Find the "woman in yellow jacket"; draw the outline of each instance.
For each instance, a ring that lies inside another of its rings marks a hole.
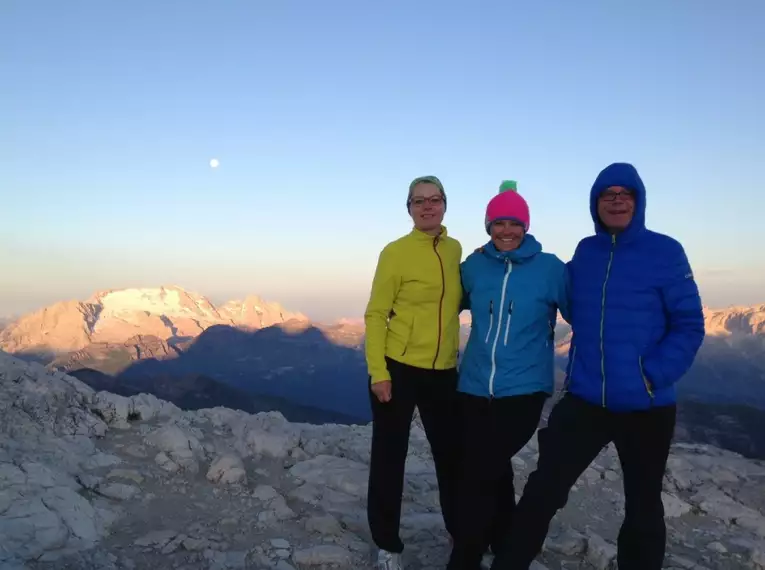
[[[460,276],[461,244],[449,236],[442,223],[446,208],[446,196],[441,182],[434,176],[416,178],[410,185],[407,206],[415,226],[410,233],[386,245],[380,254],[365,315],[366,334],[365,349],[369,375],[373,428],[368,498],[368,519],[373,539],[378,547],[378,569],[400,570],[403,545],[399,535],[404,473],[411,424],[415,407],[419,410],[435,463],[441,508],[447,530],[453,535],[452,493],[456,461],[452,432],[455,421],[453,405],[457,382],[457,364],[459,344],[459,312],[462,293]]]

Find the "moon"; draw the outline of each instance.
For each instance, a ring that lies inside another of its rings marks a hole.
[[[209,163],[210,167],[214,169],[218,167],[220,163],[218,159],[214,158],[212,159],[211,159]]]

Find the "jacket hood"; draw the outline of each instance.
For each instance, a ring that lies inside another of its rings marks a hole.
[[[608,234],[607,230],[600,222],[597,211],[597,204],[598,198],[602,191],[612,186],[622,186],[633,191],[635,196],[635,204],[633,217],[629,225],[621,234],[626,237],[638,233],[645,229],[646,192],[644,184],[635,167],[628,163],[613,163],[600,172],[591,188],[590,195],[590,210],[596,234]]]
[[[542,251],[542,245],[535,239],[533,235],[527,233],[519,247],[514,250],[503,252],[499,251],[491,240],[482,248],[483,254],[504,262],[505,258],[509,258],[512,263],[522,263],[533,257]]]

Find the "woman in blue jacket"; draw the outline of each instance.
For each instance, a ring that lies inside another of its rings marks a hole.
[[[556,255],[543,252],[540,243],[528,232],[530,216],[527,202],[517,193],[515,181],[505,181],[487,207],[485,225],[490,241],[470,255],[461,266],[464,294],[463,308],[471,310],[472,328],[459,371],[458,397],[460,402],[462,467],[457,496],[458,529],[447,570],[479,570],[484,552],[506,534],[515,505],[514,476],[511,459],[531,438],[539,423],[544,403],[554,390],[554,331],[558,309],[568,321],[566,266]]]

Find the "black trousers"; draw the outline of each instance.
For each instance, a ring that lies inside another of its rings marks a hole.
[[[514,472],[511,460],[526,444],[537,429],[547,394],[540,392],[533,394],[491,399],[459,393],[457,397],[460,414],[461,444],[459,477],[457,493],[458,528],[447,570],[479,570],[483,555],[491,544],[494,550],[497,544],[509,531],[515,506]]]
[[[374,542],[380,549],[400,553],[405,548],[399,534],[405,465],[415,405],[418,408],[434,461],[439,491],[440,504],[446,528],[450,534],[455,535],[453,508],[455,471],[457,463],[456,424],[454,407],[457,382],[457,369],[435,370],[416,368],[388,359],[388,368],[392,383],[392,399],[382,404],[370,390],[373,426],[367,509],[368,521]]]
[[[608,443],[614,442],[621,463],[625,500],[625,516],[617,540],[618,555],[617,560],[619,570],[660,570],[665,556],[666,534],[663,503],[661,499],[662,483],[675,426],[676,410],[674,405],[653,408],[645,411],[614,413],[568,394],[553,408],[547,427],[539,431],[539,456],[537,468],[530,476],[516,509],[513,523],[494,560],[490,570],[527,570],[542,547],[552,518],[566,504],[570,490],[579,477]]]

